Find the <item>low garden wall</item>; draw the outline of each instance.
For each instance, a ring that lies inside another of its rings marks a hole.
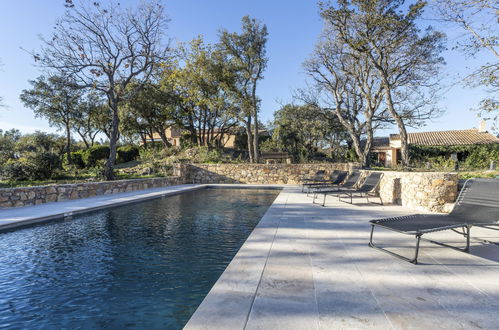
[[[176,185],[184,183],[182,176],[171,176],[173,177],[142,179],[138,179],[98,182],[80,183],[30,187],[10,188],[0,189],[0,208],[18,207],[36,205],[51,202],[56,202],[90,197],[125,192]]]
[[[257,184],[299,184],[303,178],[313,176],[318,170],[324,170],[328,176],[334,170],[342,170],[349,171],[359,166],[355,163],[332,163],[330,164],[193,164],[189,165],[185,172],[186,178],[186,182],[193,183],[203,183],[207,184],[214,183],[234,183]]]
[[[417,211],[448,212],[457,196],[458,178],[457,173],[435,172],[411,172],[383,171],[384,175],[380,184],[379,192],[384,204],[398,204]],[[319,170],[325,170],[327,174],[334,170],[346,170],[351,171],[359,166],[355,163],[339,163],[335,164],[199,164],[188,165],[184,172],[187,183],[236,183],[259,184],[299,184],[303,178],[312,176]],[[364,177],[371,171],[361,170]]]
[[[359,167],[357,163],[334,163],[332,164],[179,164],[174,167],[174,176],[162,178],[140,179],[45,186],[0,189],[0,208],[20,207],[89,197],[189,183],[202,183],[206,184],[225,183],[268,184],[298,184],[302,182],[303,178],[313,176],[317,171],[324,170],[328,175],[334,170],[342,170],[351,171]],[[384,204],[398,204],[417,211],[448,212],[457,196],[458,178],[457,173],[435,172],[409,172],[383,171],[384,175],[380,183],[379,192]],[[364,177],[371,171],[361,170]]]
[[[456,199],[458,192],[458,177],[457,173],[438,172],[411,172],[383,171],[383,176],[380,183],[379,194],[385,204],[397,204],[418,211],[445,212],[449,212]],[[362,170],[364,176],[372,171]]]

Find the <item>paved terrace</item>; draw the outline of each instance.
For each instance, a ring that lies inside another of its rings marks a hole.
[[[349,205],[329,198],[325,208],[314,204],[294,186],[284,189],[195,313],[187,325],[187,329],[315,329],[362,328],[396,329],[473,328],[499,328],[499,246],[483,244],[473,239],[470,255],[423,241],[418,265],[413,265],[367,247],[370,232],[369,219],[414,213],[397,206],[382,206],[368,205],[361,199],[355,201],[356,205]],[[0,211],[0,229],[82,212],[89,210],[202,188],[207,185],[183,185],[89,198]],[[386,231],[376,236],[378,242],[388,242],[398,252],[413,255],[414,239],[408,236]],[[499,241],[499,231],[472,228],[473,236]],[[439,232],[431,237],[463,245],[464,239],[451,232]]]
[[[443,247],[423,241],[418,265],[414,265],[368,247],[370,228],[369,219],[414,213],[397,206],[377,206],[365,204],[365,200],[358,199],[353,206],[330,198],[326,207],[312,205],[311,200],[295,188],[287,188],[282,192],[187,324],[186,329],[338,329],[342,328],[411,329],[444,329],[499,328],[499,246],[483,244],[473,239],[470,254]],[[396,251],[412,256],[415,239],[409,236],[381,230],[376,237],[378,242],[388,242]],[[464,244],[463,237],[448,231],[427,236],[451,243]],[[472,236],[499,241],[499,231],[472,228]]]

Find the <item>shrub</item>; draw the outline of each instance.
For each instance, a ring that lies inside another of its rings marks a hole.
[[[71,157],[72,165],[77,168],[80,169],[84,169],[85,167],[85,163],[83,159],[84,155],[84,151],[78,151],[74,152],[71,152]],[[63,164],[64,168],[68,168],[67,157],[66,158],[64,154],[63,159]]]
[[[139,147],[134,145],[128,145],[126,146],[122,146],[117,148],[118,162],[120,163],[124,163],[132,161],[137,159],[139,155]]]
[[[89,168],[97,166],[96,165],[98,160],[106,159],[109,158],[110,153],[110,149],[109,146],[101,145],[96,145],[92,147],[91,147],[84,151],[82,157],[85,164],[85,167]]]
[[[6,179],[15,181],[30,180],[42,180],[51,179],[55,172],[61,168],[62,163],[58,155],[50,152],[43,152],[41,153],[31,153],[28,155],[17,160],[9,160],[3,167],[2,174]]]
[[[31,171],[32,172],[31,168],[27,162],[20,159],[15,161],[13,160],[8,160],[2,168],[2,175],[5,179],[15,181],[29,180]]]

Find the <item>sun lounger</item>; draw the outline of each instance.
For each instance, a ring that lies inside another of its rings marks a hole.
[[[325,204],[325,202],[327,194],[333,193],[337,193],[340,189],[351,189],[355,187],[358,183],[360,178],[360,172],[356,171],[353,171],[349,176],[343,184],[330,187],[321,188],[314,190],[314,195],[313,202],[314,204],[316,199],[319,194],[324,194],[323,207]]]
[[[466,238],[466,246],[462,248],[431,240],[426,240],[433,243],[467,252],[469,251],[470,245],[470,231],[473,226],[488,227],[499,226],[499,179],[469,179],[464,185],[450,214],[446,215],[432,214],[419,214],[399,217],[371,220],[372,227],[369,246],[415,264],[417,263],[420,241],[424,234],[445,230],[453,230]],[[414,235],[416,239],[415,253],[413,258],[408,258],[396,253],[377,246],[373,243],[374,227],[379,227],[409,235]]]
[[[343,182],[346,178],[348,176],[348,172],[344,171],[337,171],[335,170],[330,179],[322,182],[309,184],[307,186],[307,196],[308,196],[310,192],[315,190],[329,188],[337,186]]]
[[[380,204],[383,205],[381,197],[377,191],[377,189],[384,174],[380,172],[371,172],[366,178],[360,186],[356,189],[340,189],[338,192],[338,196],[341,201],[341,195],[345,195],[350,197],[350,204],[354,203],[353,202],[353,197],[356,196],[365,197],[369,204],[369,196],[377,196],[380,200]]]

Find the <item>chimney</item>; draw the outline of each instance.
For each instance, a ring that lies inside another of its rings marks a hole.
[[[479,124],[478,132],[484,133],[487,132],[486,125],[486,121],[482,119]]]

